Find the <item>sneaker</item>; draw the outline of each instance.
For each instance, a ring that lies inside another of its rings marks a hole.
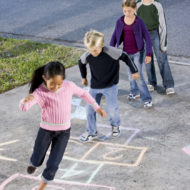
[[[166,90],[166,94],[169,95],[175,94],[175,92],[174,88],[167,88]]]
[[[155,89],[153,85],[148,84],[147,86],[149,91],[149,92],[153,92]]]
[[[29,174],[33,174],[35,171],[36,169],[37,168],[31,165],[29,167],[28,165],[27,172]]]
[[[120,135],[120,131],[119,126],[112,126],[112,136],[115,137],[119,136]]]
[[[80,137],[80,141],[86,143],[84,142],[88,142],[92,141],[92,140],[97,138],[97,130],[96,133],[94,135],[90,135],[88,132],[83,133]]]
[[[134,100],[140,97],[140,94],[134,95],[131,93],[128,95],[128,100]]]
[[[144,104],[144,108],[151,108],[152,106],[152,102],[145,102]]]

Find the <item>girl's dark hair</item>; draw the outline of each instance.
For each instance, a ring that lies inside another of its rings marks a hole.
[[[61,75],[63,78],[64,80],[65,78],[65,68],[63,64],[59,62],[49,62],[49,63],[38,68],[34,71],[32,78],[30,82],[30,86],[29,93],[35,92],[34,91],[35,89],[39,87],[40,84],[44,82],[44,79],[42,77],[43,74],[47,80],[51,78],[52,78],[57,75]]]

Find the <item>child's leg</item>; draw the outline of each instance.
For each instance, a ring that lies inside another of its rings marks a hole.
[[[135,54],[134,55],[134,62],[136,65],[137,66],[140,77],[140,79],[136,80],[138,88],[140,92],[140,95],[141,101],[145,103],[146,102],[151,102],[152,100],[150,93],[148,90],[146,83],[144,79],[143,73],[142,72],[142,68],[144,60],[143,61],[144,55],[143,57],[143,52],[139,52]]]
[[[146,72],[148,80],[148,84],[153,86],[156,87],[157,85],[156,70],[155,72],[154,57],[152,53],[151,59],[151,63],[145,64]]]
[[[110,118],[110,122],[111,126],[120,126],[120,118],[118,106],[118,85],[113,85],[112,87],[106,88],[103,90],[103,94],[105,95],[106,101],[106,110]]]
[[[51,149],[49,157],[47,163],[46,162],[46,167],[42,174],[42,177],[45,184],[47,179],[47,182],[53,180],[58,169],[59,165],[61,161],[67,145],[70,135],[70,128],[64,131],[58,131],[54,132],[54,133],[52,141]]]
[[[41,128],[40,128],[37,135],[35,142],[34,148],[33,151],[31,158],[31,166],[28,167],[28,173],[34,173],[30,171],[30,167],[34,166],[36,167],[40,166],[43,162],[47,151],[51,142],[52,138],[51,132],[43,129]]]
[[[174,86],[174,82],[171,72],[170,67],[168,61],[167,54],[166,52],[164,53],[161,52],[160,41],[158,31],[154,30],[156,31],[152,31],[152,35],[151,33],[153,40],[152,38],[152,43],[154,51],[158,64],[161,76],[163,80],[163,85],[166,89],[169,88],[173,88]]]
[[[87,104],[86,111],[87,109],[87,119],[88,133],[91,135],[95,135],[96,131],[97,133],[96,120],[96,113],[91,105]],[[89,92],[91,96],[95,99],[98,104],[100,104],[101,99],[102,95],[101,93],[100,95],[97,89],[90,89],[90,91]]]
[[[135,79],[134,81],[132,78],[130,69],[128,69],[128,77],[130,84],[130,95],[133,95],[135,97],[137,95],[139,95],[139,90]]]
[[[47,185],[44,181],[41,181],[40,185],[38,189],[39,190],[44,190]]]

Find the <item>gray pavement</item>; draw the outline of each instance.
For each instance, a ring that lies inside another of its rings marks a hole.
[[[114,139],[109,137],[111,129],[109,125],[109,118],[102,119],[98,116],[98,131],[108,137],[105,141],[96,141],[82,145],[77,138],[85,131],[86,124],[85,109],[85,103],[75,96],[72,103],[72,135],[63,160],[57,173],[55,181],[47,187],[47,190],[67,189],[72,190],[130,190],[189,190],[190,155],[186,153],[190,150],[190,84],[189,79],[190,71],[189,46],[190,42],[189,31],[190,21],[189,14],[190,8],[188,0],[162,0],[166,13],[168,28],[168,38],[169,44],[168,49],[170,64],[174,78],[176,94],[170,97],[165,95],[161,86],[161,81],[158,68],[156,68],[160,88],[152,94],[154,106],[151,110],[144,109],[139,100],[130,102],[126,99],[129,92],[129,84],[126,66],[121,64],[118,102],[122,121],[120,137]],[[120,2],[113,0],[109,0],[109,4],[104,0],[93,1],[85,0],[76,0],[72,1],[60,0],[53,1],[35,0],[31,1],[25,0],[0,0],[0,35],[7,37],[23,38],[82,47],[81,42],[85,32],[92,28],[97,29],[105,33],[106,43],[108,43],[116,20],[121,14]],[[26,172],[27,167],[40,121],[40,110],[38,106],[34,106],[28,113],[21,113],[18,108],[19,100],[27,95],[28,86],[26,85],[14,89],[0,95],[0,190],[35,190],[46,162],[40,167],[34,175],[29,176]],[[81,79],[77,66],[67,70],[67,79],[73,81],[80,86]],[[103,99],[101,105],[105,107],[105,100]]]
[[[161,86],[161,80],[157,71],[158,79],[160,82],[160,86],[159,90],[152,93],[154,107],[148,110],[143,108],[139,101],[128,101],[127,96],[129,92],[129,83],[127,77],[127,69],[125,65],[121,64],[119,91],[118,97],[122,123],[121,126],[121,135],[117,138],[109,138],[104,141],[96,141],[89,143],[83,144],[79,142],[78,138],[85,130],[86,123],[85,116],[85,103],[76,97],[74,97],[72,105],[72,127],[71,138],[63,160],[57,173],[56,179],[46,190],[64,189],[75,190],[104,190],[108,189],[125,190],[131,189],[138,190],[189,190],[190,156],[181,149],[190,145],[190,99],[189,66],[185,66],[177,64],[171,64],[171,68],[173,73],[176,84],[176,94],[170,97],[163,94]],[[39,182],[41,173],[45,166],[45,162],[38,170],[35,174],[31,176],[27,175],[26,170],[40,121],[40,109],[35,105],[29,112],[25,113],[20,112],[18,108],[19,100],[27,95],[28,86],[24,85],[0,95],[0,164],[1,168],[0,173],[0,190],[34,190]],[[98,129],[100,133],[109,136],[111,129],[109,125],[109,118],[102,119],[98,116]],[[81,80],[78,67],[76,66],[67,70],[67,79],[73,81],[80,86]],[[101,106],[105,107],[105,100],[103,99]]]
[[[81,45],[82,40],[85,32],[91,29],[95,29],[99,30],[105,34],[105,38],[106,44],[109,43],[116,21],[122,14],[121,1],[115,0],[98,0],[94,1],[90,0],[76,0],[72,1],[62,0],[31,0],[33,1],[25,0],[0,0],[0,36],[7,36],[11,37],[37,39],[41,41],[45,41],[49,40],[51,42],[65,44],[68,42],[75,44]],[[189,0],[161,0],[165,11],[167,21],[168,33],[168,53],[171,55],[189,57],[190,38],[189,34],[190,20],[190,4]]]

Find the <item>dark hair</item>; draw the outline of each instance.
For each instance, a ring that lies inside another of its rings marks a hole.
[[[44,79],[42,77],[43,74],[47,80],[51,78],[52,78],[57,75],[61,75],[63,78],[64,80],[65,78],[65,68],[63,64],[59,62],[49,62],[49,63],[38,68],[34,71],[32,78],[30,82],[30,86],[29,93],[35,92],[34,91],[35,89],[39,87],[40,84],[44,82]]]

